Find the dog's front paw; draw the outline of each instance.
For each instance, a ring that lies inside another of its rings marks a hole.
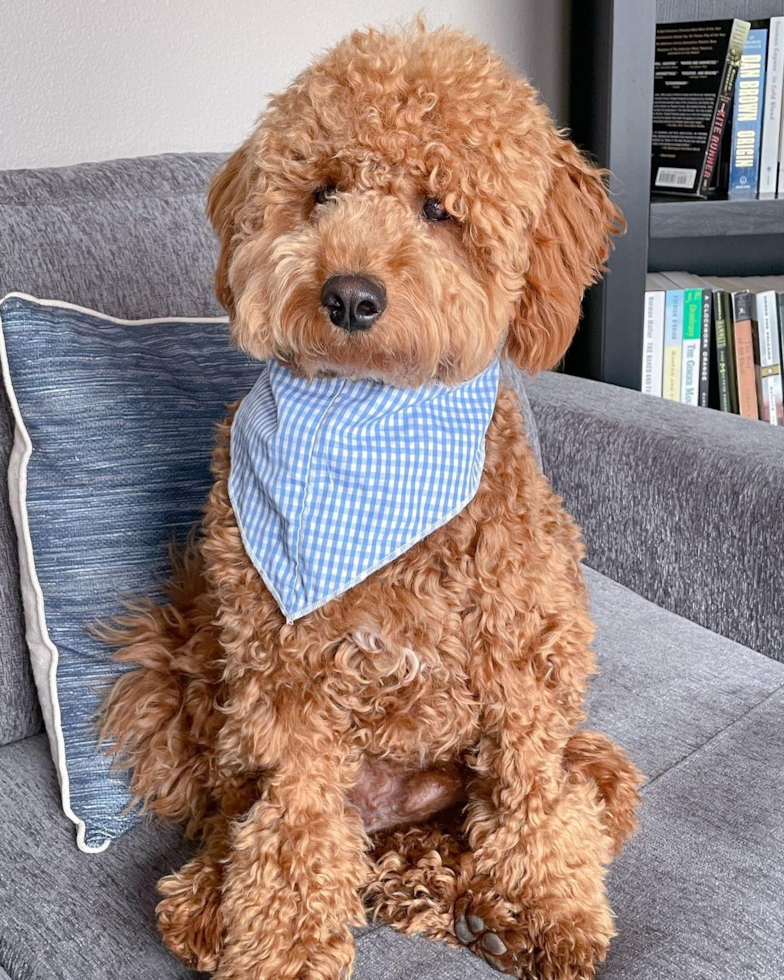
[[[163,897],[156,909],[159,930],[166,946],[184,965],[200,971],[211,972],[217,968],[223,933],[223,923],[220,906],[221,897],[219,876],[215,868],[194,858],[179,872],[163,878],[158,884],[158,890]]]
[[[491,883],[482,879],[473,879],[468,888],[455,902],[453,930],[455,938],[499,972],[524,980],[595,980],[597,963],[605,958],[611,933],[586,917],[578,916],[565,922],[556,919],[546,924],[528,910],[517,908],[499,896]]]

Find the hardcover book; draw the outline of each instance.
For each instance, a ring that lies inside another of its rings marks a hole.
[[[755,365],[751,315],[751,299],[748,289],[732,293],[733,323],[739,414],[749,419],[759,419]]]
[[[706,287],[702,291],[702,318],[699,389],[699,407],[709,407],[710,401],[710,368],[712,356],[711,352],[712,344],[712,290]]]
[[[714,311],[715,341],[717,377],[720,411],[737,414],[737,399],[734,375],[734,362],[730,362],[731,340],[728,335],[728,292],[718,289],[713,295]]]
[[[699,405],[699,379],[702,315],[702,289],[684,289],[683,339],[682,377],[681,382],[681,401],[686,404],[695,406]]]
[[[695,197],[706,197],[710,186],[730,109],[737,71],[750,27],[749,22],[736,19],[657,25],[654,84],[651,185],[653,192]]]
[[[778,292],[777,298],[779,330],[780,350],[784,356],[784,292]]]
[[[770,199],[776,196],[778,169],[778,158],[782,119],[782,89],[784,85],[784,16],[770,18],[767,61],[764,95],[760,160],[759,195],[760,199]]]
[[[734,317],[734,296],[745,289],[742,280],[725,277],[706,276],[706,280],[716,292],[715,296],[716,304],[716,336],[717,346],[723,346],[721,334],[726,344],[725,355],[729,407],[729,411],[734,414],[740,414],[738,386],[738,371]],[[749,345],[751,336],[749,332]]]
[[[732,122],[732,148],[730,164],[728,195],[731,199],[746,199],[756,197],[759,183],[761,131],[767,38],[767,29],[756,28],[749,31],[738,71],[735,87]]]

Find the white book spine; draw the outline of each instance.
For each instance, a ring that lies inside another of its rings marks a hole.
[[[767,416],[771,425],[779,425],[779,410],[776,403],[780,405],[782,397],[782,384],[777,324],[777,295],[773,290],[757,293],[756,298],[756,309],[759,337],[761,384],[763,403],[760,407],[764,410],[763,415]],[[778,364],[778,371],[773,370]]]
[[[776,196],[777,179],[779,179],[782,112],[782,89],[784,85],[784,17],[774,17],[770,19],[768,52],[763,111],[762,137],[760,155],[760,179],[758,195],[760,199],[770,199]]]
[[[662,391],[664,336],[665,294],[664,289],[645,292],[645,313],[641,389],[643,393],[661,397]]]

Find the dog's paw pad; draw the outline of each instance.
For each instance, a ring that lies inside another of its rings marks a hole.
[[[469,914],[467,917],[467,922],[470,928],[474,933],[476,935],[480,935],[484,932],[486,928],[484,920],[480,916],[473,914]]]
[[[489,953],[496,956],[503,956],[507,951],[507,946],[497,933],[487,931],[481,938],[481,945],[484,950]]]
[[[454,911],[454,933],[459,942],[468,947],[499,972],[517,975],[517,955],[509,951],[505,941],[497,932],[487,926],[484,918],[470,911],[471,895],[463,895],[456,904]]]
[[[469,945],[476,941],[477,937],[468,924],[465,916],[461,915],[455,919],[455,935],[460,942],[465,945]]]

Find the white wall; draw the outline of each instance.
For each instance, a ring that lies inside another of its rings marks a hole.
[[[564,120],[567,29],[567,0],[11,0],[3,6],[3,45],[0,57],[0,169],[64,165],[74,162],[175,151],[227,150],[239,144],[264,104],[267,93],[281,89],[318,52],[349,31],[365,24],[379,26],[424,11],[430,26],[446,23],[463,27],[495,45],[538,85],[558,119]]]

